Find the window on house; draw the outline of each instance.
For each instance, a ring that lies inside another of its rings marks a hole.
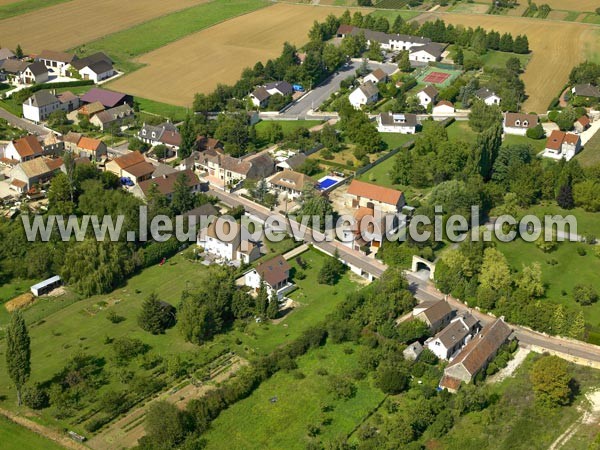
[[[515,123],[516,126],[520,126],[520,120],[516,120]]]

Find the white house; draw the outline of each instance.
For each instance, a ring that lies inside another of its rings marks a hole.
[[[43,63],[48,70],[54,74],[60,76],[66,76],[67,69],[72,62],[77,60],[79,58],[74,54],[49,50],[44,50],[34,59],[42,63]]]
[[[425,345],[430,350],[440,359],[449,360],[468,343],[471,338],[479,331],[479,323],[470,313],[465,313],[453,318],[449,325],[439,332],[433,337],[427,340]]]
[[[487,106],[496,105],[500,105],[501,99],[496,93],[492,91],[487,88],[481,88],[475,92],[475,96],[484,102]]]
[[[291,267],[287,261],[280,255],[257,266],[244,274],[244,285],[250,287],[257,293],[262,285],[264,285],[270,298],[275,293],[280,301],[284,295],[291,290],[294,286],[289,280]]]
[[[416,94],[420,104],[425,108],[430,104],[435,102],[439,93],[437,89],[433,85],[428,85],[423,89]]]
[[[547,140],[545,149],[542,154],[542,156],[554,159],[564,159],[568,161],[574,157],[582,148],[581,140],[580,136],[572,133],[567,133],[557,130],[553,130]]]
[[[34,122],[38,123],[47,119],[50,114],[58,110],[64,109],[59,99],[48,90],[42,90],[36,92],[22,104],[23,112],[23,117]]]
[[[377,118],[377,128],[379,132],[385,132],[407,134],[415,134],[417,125],[417,117],[415,114],[405,113],[397,113],[386,112],[378,114]]]
[[[432,42],[426,44],[422,46],[413,47],[410,51],[409,56],[409,61],[422,62],[431,62],[440,61],[442,54],[446,47],[446,44],[441,44]]]
[[[20,79],[21,83],[26,84],[37,84],[46,82],[49,78],[48,70],[43,63],[38,61],[33,63],[29,64],[21,74]]]
[[[218,218],[209,225],[207,229],[201,231],[198,236],[197,243],[208,254],[225,261],[239,261],[246,264],[250,263],[260,257],[260,248],[254,243],[242,236],[250,236],[249,231],[236,222],[222,218]]]
[[[317,183],[316,181],[307,175],[291,170],[285,170],[275,173],[268,181],[268,185],[279,192],[286,192],[289,196],[289,198],[293,199],[301,196],[304,190],[311,187],[314,187]]]
[[[383,50],[408,50],[414,47],[423,46],[431,42],[431,39],[422,37],[399,34],[390,34],[378,31],[356,27],[351,25],[341,24],[336,33],[338,37],[344,37],[348,35],[356,36],[361,34],[364,35],[369,46],[373,42],[378,42]]]
[[[538,124],[538,116],[534,114],[528,114],[507,112],[504,114],[503,129],[505,134],[525,136],[528,129],[536,127]]]
[[[450,102],[445,100],[441,100],[435,105],[432,110],[432,115],[438,117],[439,119],[449,117],[454,115],[455,111],[455,106]]]
[[[116,72],[113,67],[113,62],[104,52],[98,52],[84,58],[78,59],[73,61],[67,71],[77,71],[82,78],[92,80],[96,83],[114,76]]]
[[[4,151],[4,158],[20,162],[23,162],[43,156],[43,148],[35,135],[29,135],[10,142],[9,142]]]
[[[349,96],[349,100],[352,106],[356,109],[361,109],[365,105],[373,103],[378,100],[379,92],[377,86],[373,82],[369,81],[356,88]]]
[[[369,81],[375,84],[377,84],[381,82],[386,82],[387,80],[387,75],[382,69],[378,68],[377,68],[363,78],[363,83],[369,82]]]

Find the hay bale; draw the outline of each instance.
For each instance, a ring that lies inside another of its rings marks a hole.
[[[31,292],[27,292],[14,298],[11,300],[5,303],[5,309],[10,313],[18,309],[22,309],[30,305],[35,301],[35,297]]]

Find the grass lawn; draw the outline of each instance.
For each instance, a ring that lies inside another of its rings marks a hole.
[[[260,148],[266,147],[270,145],[267,138],[266,134],[270,128],[270,124],[276,122],[281,126],[285,138],[295,131],[301,128],[305,128],[309,129],[320,124],[324,121],[314,120],[298,120],[268,121],[262,120],[255,125],[255,128],[257,136],[257,147]]]
[[[110,55],[119,67],[127,71],[133,70],[139,66],[131,60],[140,55],[156,49],[196,32],[236,16],[250,12],[271,4],[263,0],[214,0],[214,1],[202,4],[153,19],[128,29],[114,33],[76,48],[80,53],[87,54],[103,51]]]
[[[308,425],[318,425],[321,429],[319,438],[325,441],[331,441],[340,436],[346,436],[383,400],[384,394],[372,385],[369,378],[356,382],[357,393],[350,399],[335,399],[328,391],[328,375],[318,375],[317,370],[326,370],[328,374],[349,375],[358,366],[358,346],[328,344],[297,359],[298,371],[306,376],[301,379],[296,378],[293,372],[280,371],[262,385],[248,398],[237,403],[220,414],[204,437],[207,439],[207,449],[239,448],[248,449],[305,449],[308,441],[307,430]],[[328,404],[334,409],[330,412],[323,413],[321,407]],[[325,417],[332,420],[329,425],[320,425]],[[344,352],[347,348],[352,350],[351,355]],[[278,398],[274,404],[269,400],[274,397]]]
[[[494,67],[498,67],[505,68],[507,60],[513,57],[516,57],[520,60],[522,68],[525,68],[532,56],[528,54],[520,54],[490,50],[485,54],[481,56],[484,66],[490,68]]]
[[[0,108],[2,108],[9,112],[18,117],[21,117],[22,113],[22,106],[9,99],[4,99],[6,100],[0,100]]]
[[[590,167],[596,165],[600,163],[600,132],[597,132],[587,143],[582,151],[576,155],[576,159],[579,163],[581,165],[585,167]]]
[[[0,5],[0,20],[15,16],[21,15],[35,10],[66,2],[71,0],[18,0],[6,4]]]
[[[600,15],[594,13],[590,13],[584,17],[583,22],[586,23],[596,24],[600,24]]]
[[[477,133],[469,125],[469,121],[455,121],[446,128],[447,133],[450,141],[456,141],[460,140],[465,141],[469,143],[475,143],[477,138]]]
[[[135,96],[135,100],[139,105],[141,111],[171,119],[171,121],[176,123],[184,120],[188,110],[184,107],[162,103],[152,100]]]
[[[600,286],[598,282],[598,273],[600,273],[600,259],[594,255],[592,247],[581,243],[563,242],[558,244],[557,248],[553,252],[547,253],[542,252],[534,243],[529,243],[519,239],[509,243],[498,243],[498,249],[503,252],[512,268],[521,271],[524,264],[527,265],[533,262],[539,262],[542,269],[542,277],[546,287],[546,301],[562,304],[569,308],[582,309],[587,323],[595,327],[600,326],[600,304],[596,303],[590,306],[581,307],[574,301],[572,294],[574,286],[578,284],[590,284],[600,291]],[[588,253],[584,256],[580,256],[576,250],[580,247],[584,247]],[[558,262],[551,265],[550,262]]]
[[[415,139],[415,135],[406,134],[398,133],[380,133],[380,137],[386,144],[388,149],[391,150],[402,146],[408,142]]]
[[[574,215],[577,219],[577,234],[581,235],[590,234],[600,237],[600,213],[588,212],[580,208],[575,208],[571,210],[566,210],[561,208],[553,201],[551,202],[543,202],[539,205],[535,205],[525,210],[519,211],[520,216],[527,214],[533,214],[541,218],[546,215],[562,215],[560,216]]]
[[[553,409],[544,408],[536,405],[529,376],[529,370],[538,355],[531,353],[511,378],[506,379],[499,384],[491,385],[492,394],[497,396],[495,403],[482,411],[469,413],[459,418],[449,433],[441,439],[431,440],[431,448],[442,448],[448,450],[483,449],[497,450],[504,449],[520,449],[525,450],[546,449],[571,425],[583,414],[578,408],[583,403],[583,394],[600,383],[600,371],[581,366],[570,364],[571,372],[581,391],[572,405]],[[587,449],[597,430],[597,424],[582,426],[593,432],[584,447],[576,447]],[[574,449],[570,440],[562,448]]]
[[[0,285],[0,304],[1,304],[15,297],[28,291],[31,286],[42,280],[34,279],[14,279],[8,283]]]
[[[546,139],[544,138],[537,140],[531,139],[525,136],[509,135],[504,136],[503,145],[505,146],[523,144],[530,145],[534,150],[535,155],[545,149]]]
[[[351,280],[355,277],[348,272],[333,286],[317,284],[317,276],[327,256],[315,250],[309,250],[300,256],[307,265],[307,269],[301,269],[295,259],[289,261],[293,271],[297,273],[301,271],[305,273],[306,278],[301,280],[294,276],[293,282],[300,288],[288,295],[299,305],[278,324],[266,323],[260,324],[252,323],[246,326],[244,330],[234,330],[227,335],[227,339],[235,340],[239,339],[243,344],[232,345],[233,350],[240,353],[254,353],[267,354],[277,347],[295,339],[307,328],[319,322],[328,314],[335,310],[336,306],[343,300],[348,292],[358,289],[360,285]]]
[[[62,447],[47,439],[3,417],[0,417],[0,440],[3,450],[60,450]]]

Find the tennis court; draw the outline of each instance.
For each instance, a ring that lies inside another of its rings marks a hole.
[[[449,86],[461,73],[461,71],[457,69],[449,69],[432,66],[428,66],[415,73],[416,78],[419,84],[423,85],[432,84],[442,88]]]
[[[425,76],[423,80],[427,83],[431,83],[438,84],[442,83],[447,80],[450,76],[450,74],[441,72],[431,72],[426,76]]]

